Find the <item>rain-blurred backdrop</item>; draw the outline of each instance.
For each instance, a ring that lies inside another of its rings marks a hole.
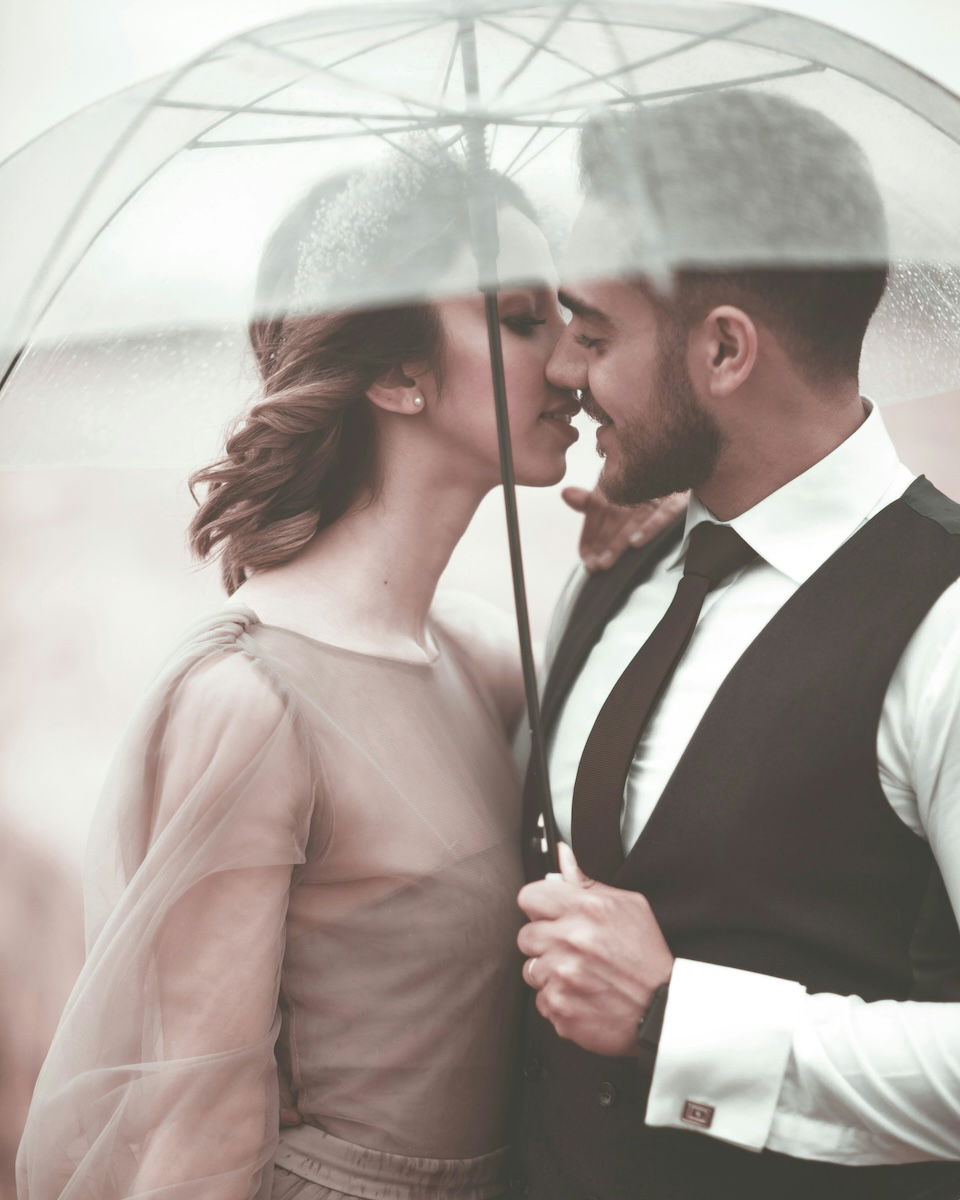
[[[182,630],[223,599],[215,569],[197,570],[186,552],[184,530],[192,512],[184,468],[116,464],[0,470],[0,535],[4,552],[0,613],[5,684],[0,742],[0,1200],[12,1197],[12,1158],[35,1071],[80,959],[79,869],[86,830],[111,753],[138,696]],[[6,49],[0,80],[0,160],[85,105],[173,67],[216,43],[256,25],[301,13],[307,5],[281,0],[104,0],[85,6],[66,0],[5,1],[0,10],[0,42]],[[960,90],[960,7],[952,0],[785,0],[775,7],[829,23],[904,60],[955,91]],[[110,399],[134,386],[140,412],[150,412],[153,391],[167,403],[172,390],[161,365],[133,343],[126,353],[87,354],[75,376],[58,376],[55,395],[38,386],[30,403],[53,414],[77,404],[99,413],[101,432],[126,419]],[[960,397],[918,386],[908,403],[886,402],[884,415],[908,464],[960,499]],[[557,490],[522,490],[520,506],[534,637],[543,638],[554,599],[575,558],[579,519],[563,506]],[[512,609],[502,503],[499,491],[486,500],[450,565],[447,584],[481,592],[505,609]],[[598,469],[589,422],[583,422],[581,440],[571,453],[568,481],[591,486]],[[201,376],[178,380],[179,403],[202,410],[207,379]],[[16,240],[18,230],[3,220],[4,239]],[[238,396],[253,382],[237,379]],[[226,345],[223,362],[234,362]]]

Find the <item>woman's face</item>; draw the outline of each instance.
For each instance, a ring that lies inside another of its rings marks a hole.
[[[580,409],[572,393],[551,385],[544,371],[564,325],[555,290],[555,270],[546,240],[535,224],[513,207],[504,207],[500,213],[500,276],[543,281],[529,286],[506,286],[499,293],[500,329],[514,464],[517,483],[540,487],[557,483],[564,475],[566,452],[579,435],[569,421]],[[442,369],[422,380],[426,406],[420,417],[443,450],[445,461],[458,475],[488,487],[495,486],[500,477],[496,421],[484,301],[480,292],[468,290],[476,270],[470,250],[465,247],[443,281],[443,287],[466,294],[437,303],[443,331]]]

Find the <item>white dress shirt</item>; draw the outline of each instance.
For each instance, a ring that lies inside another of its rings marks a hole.
[[[646,1117],[647,1124],[687,1129],[755,1150],[767,1148],[799,1157],[860,1165],[960,1157],[960,1003],[866,1002],[857,997],[808,993],[798,982],[682,959],[675,964]],[[638,745],[626,787],[622,829],[625,850],[635,842],[719,686],[744,651],[791,595],[865,522],[904,492],[915,476],[899,461],[878,411],[871,408],[859,429],[830,455],[729,523],[760,557],[709,593],[692,639]],[[897,817],[932,846],[955,911],[960,913],[960,582],[942,594],[912,637],[888,686],[878,731],[877,756],[882,789]],[[604,630],[567,698],[548,751],[551,786],[560,835],[569,840],[573,786],[586,738],[612,686],[667,609],[680,578],[689,531],[712,514],[693,498],[680,551],[660,562]],[[586,573],[580,568],[569,582],[555,615],[547,655],[555,647]],[[709,1130],[683,1122],[687,1100],[715,1110]]]

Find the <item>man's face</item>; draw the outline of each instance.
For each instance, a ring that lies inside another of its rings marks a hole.
[[[713,472],[722,442],[719,427],[697,398],[687,365],[687,335],[633,283],[614,279],[565,285],[559,293],[561,304],[573,314],[547,364],[547,377],[553,386],[581,391],[584,411],[600,423],[597,433],[597,452],[606,460],[599,484],[611,501],[628,505],[701,485]],[[609,257],[610,224],[602,222],[602,214],[585,209],[574,230],[571,248],[588,263],[592,243],[600,256],[600,239],[607,244],[603,257]]]

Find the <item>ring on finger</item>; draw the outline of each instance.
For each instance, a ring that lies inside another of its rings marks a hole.
[[[526,965],[526,971],[527,981],[533,988],[538,989],[539,986],[534,976],[534,968],[539,960],[538,957],[532,957],[527,960]]]

